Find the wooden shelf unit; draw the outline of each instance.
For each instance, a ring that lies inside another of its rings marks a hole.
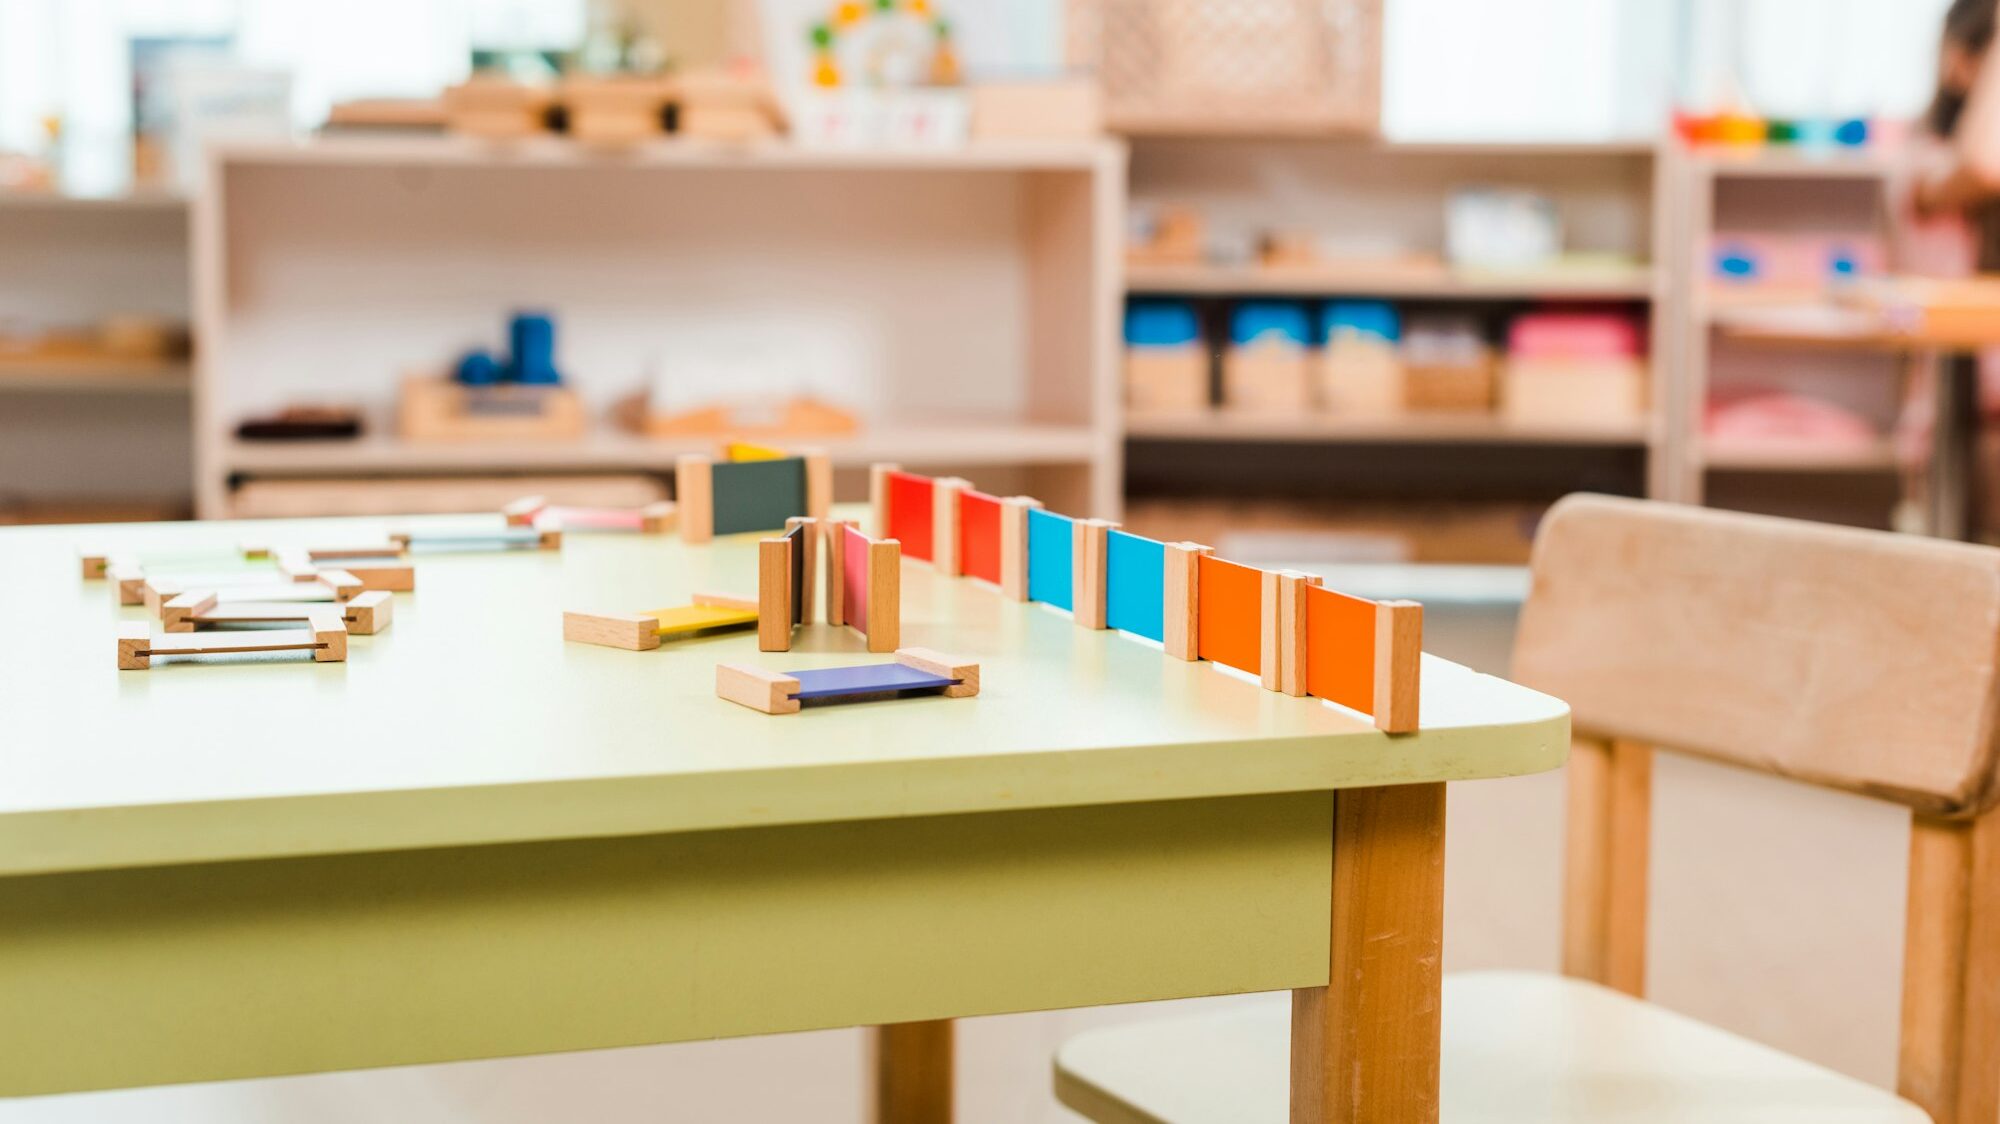
[[[187,362],[137,361],[25,352],[13,343],[0,358],[0,478],[9,508],[58,516],[73,511],[179,513],[191,506],[190,376]],[[156,191],[86,198],[50,192],[0,190],[0,304],[10,338],[40,332],[86,333],[115,316],[135,316],[182,324],[190,317],[188,203],[181,197]]]
[[[1436,451],[1425,473],[1439,502],[1460,498],[1444,479],[1478,480],[1493,464],[1479,447],[1534,448],[1567,471],[1568,488],[1601,487],[1606,450],[1637,450],[1634,490],[1658,496],[1668,467],[1667,382],[1671,378],[1666,313],[1675,301],[1668,274],[1652,264],[1665,245],[1663,161],[1651,142],[1406,144],[1360,141],[1309,144],[1277,139],[1181,136],[1134,141],[1131,179],[1134,204],[1192,204],[1213,229],[1313,231],[1337,243],[1393,243],[1399,253],[1388,266],[1363,260],[1294,267],[1129,264],[1126,273],[1127,294],[1208,300],[1269,295],[1304,298],[1371,297],[1411,303],[1505,306],[1545,302],[1616,303],[1643,306],[1651,324],[1650,409],[1630,422],[1587,427],[1515,424],[1497,413],[1471,416],[1414,413],[1383,419],[1321,414],[1280,418],[1237,415],[1221,409],[1195,415],[1127,417],[1128,441],[1186,444],[1185,458],[1227,455],[1201,446],[1256,443],[1327,447],[1429,446]],[[1441,263],[1447,198],[1453,188],[1480,184],[1524,187],[1549,193],[1563,216],[1567,250],[1610,260],[1521,273],[1460,271]],[[1271,471],[1296,471],[1296,461],[1273,461]]]
[[[1803,232],[1837,229],[1860,233],[1886,231],[1885,183],[1896,162],[1873,152],[1761,150],[1739,153],[1676,150],[1669,152],[1674,255],[1666,267],[1686,315],[1677,317],[1670,412],[1672,439],[1664,497],[1686,503],[1706,503],[1711,473],[1768,478],[1769,502],[1758,496],[1758,510],[1783,510],[1787,478],[1807,473],[1857,480],[1892,473],[1898,465],[1887,436],[1864,449],[1792,447],[1710,448],[1702,435],[1705,406],[1718,384],[1769,385],[1830,395],[1870,414],[1887,431],[1908,348],[1897,341],[1849,330],[1822,290],[1792,286],[1718,286],[1710,280],[1707,255],[1716,230]],[[1879,489],[1872,485],[1854,492],[1854,503],[1868,507],[1857,522],[1887,521],[1874,507]],[[1824,513],[1823,504],[1801,514]]]
[[[608,421],[612,401],[638,388],[688,334],[726,329],[815,367],[863,423],[852,437],[787,439],[786,444],[826,446],[843,465],[893,458],[915,467],[1002,466],[1027,471],[1047,502],[1112,517],[1120,505],[1117,360],[1125,153],[1118,141],[978,143],[954,151],[818,150],[777,142],[733,146],[672,139],[611,152],[548,137],[508,144],[448,138],[334,138],[218,149],[195,216],[197,331],[204,344],[196,381],[196,506],[204,517],[228,514],[231,482],[263,477],[629,470],[665,475],[680,452],[714,448],[715,439],[649,441]],[[348,400],[385,417],[403,374],[446,366],[465,346],[498,344],[513,309],[547,310],[557,318],[558,364],[597,420],[582,442],[417,444],[377,425],[359,442],[244,442],[231,436],[242,417],[303,399]]]

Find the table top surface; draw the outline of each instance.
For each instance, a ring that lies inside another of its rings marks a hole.
[[[117,607],[110,583],[79,577],[79,547],[160,556],[231,552],[242,541],[317,547],[378,541],[391,529],[461,530],[499,526],[498,515],[43,527],[0,530],[0,620],[0,874],[744,827],[1504,777],[1554,769],[1567,757],[1568,709],[1555,699],[1426,655],[1420,733],[1390,738],[1351,710],[1263,690],[1252,678],[1212,664],[1176,661],[1150,640],[1076,628],[1066,612],[1009,601],[980,580],[943,578],[923,562],[904,562],[902,640],[981,664],[981,695],[968,699],[920,698],[765,715],[716,698],[714,664],[730,660],[781,670],[877,662],[854,631],[817,624],[800,630],[791,653],[758,653],[753,632],[665,642],[658,651],[634,652],[562,641],[561,611],[641,612],[685,603],[696,590],[755,595],[755,535],[689,548],[677,536],[571,532],[559,552],[416,555],[417,592],[396,595],[392,628],[351,639],[345,663],[316,663],[291,655],[160,661],[149,671],[116,670],[116,625],[144,611]]]

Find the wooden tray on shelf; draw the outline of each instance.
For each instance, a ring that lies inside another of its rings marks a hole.
[[[439,376],[416,376],[404,380],[398,407],[398,430],[403,438],[414,441],[547,440],[579,440],[585,436],[588,421],[582,402],[574,392],[562,386],[504,384],[487,387],[466,387]]]

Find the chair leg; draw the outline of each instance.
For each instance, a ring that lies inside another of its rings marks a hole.
[[[1563,974],[1596,982],[1639,998],[1644,996],[1652,747],[1628,741],[1604,742],[1581,738],[1575,740],[1567,770],[1568,786],[1562,955]]]
[[[1295,1124],[1358,1124],[1391,1120],[1409,1124],[1434,1124],[1438,1120],[1445,785],[1436,783],[1348,790],[1336,793],[1329,986],[1294,990],[1291,1055],[1291,1121]]]
[[[880,1026],[875,1029],[875,1097],[877,1124],[950,1124],[953,1114],[954,1025],[951,1019]]]
[[[1938,1124],[1991,1124],[2000,1114],[2000,927],[2000,816],[1988,814],[1973,821],[1947,821],[1919,815],[1913,817],[1907,902],[1898,1092],[1927,1111]]]

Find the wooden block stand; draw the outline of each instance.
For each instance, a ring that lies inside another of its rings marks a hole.
[[[804,699],[854,701],[924,692],[951,699],[976,696],[980,691],[979,666],[974,663],[919,647],[896,650],[895,663],[786,673],[773,672],[752,665],[717,664],[716,692],[719,697],[768,714],[798,713]]]

